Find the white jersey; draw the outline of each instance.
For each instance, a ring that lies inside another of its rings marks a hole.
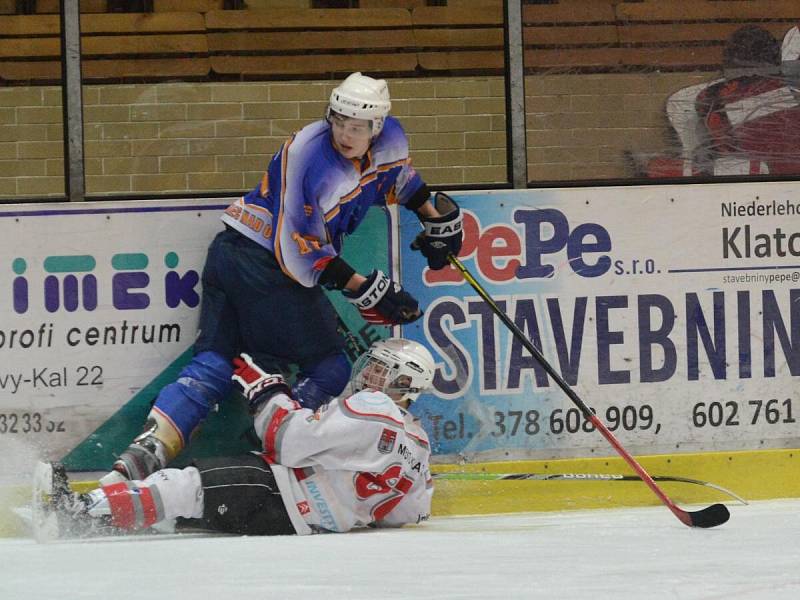
[[[364,526],[398,526],[422,521],[429,518],[433,486],[430,470],[430,449],[427,435],[418,422],[383,393],[364,390],[348,397],[336,399],[316,411],[304,408],[282,393],[274,396],[255,418],[255,428],[262,440],[266,458],[270,462],[287,511],[298,534],[326,531],[341,532]]]

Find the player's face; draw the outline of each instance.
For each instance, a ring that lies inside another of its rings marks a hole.
[[[365,365],[360,374],[359,378],[361,383],[362,389],[369,389],[384,392],[395,402],[406,408],[408,402],[401,402],[401,399],[409,388],[411,384],[411,378],[406,375],[397,376],[393,381],[387,381],[391,375],[388,366],[383,363],[376,361],[370,361]]]
[[[335,148],[346,158],[351,159],[363,157],[369,148],[371,137],[371,123],[367,120],[349,118],[335,113],[332,113],[330,119]]]
[[[389,370],[386,365],[378,361],[370,360],[364,367],[360,375],[360,379],[364,388],[380,391],[384,391]]]

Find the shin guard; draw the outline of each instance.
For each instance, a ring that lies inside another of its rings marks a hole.
[[[154,434],[162,442],[166,450],[166,458],[167,462],[176,456],[183,448],[214,406],[223,401],[231,389],[232,365],[222,356],[214,352],[204,352],[195,356],[192,360],[181,372],[177,380],[162,389],[148,417],[157,425]]]

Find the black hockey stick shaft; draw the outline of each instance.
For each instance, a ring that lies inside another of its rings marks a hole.
[[[641,482],[640,476],[614,473],[504,473],[477,471],[451,471],[433,473],[432,478],[439,480],[470,481],[519,481],[523,480],[536,481],[571,481],[594,482],[602,481],[607,482]],[[716,484],[700,480],[678,476],[666,475],[651,475],[652,479],[657,482],[693,484],[707,487],[729,496],[744,505],[749,504],[746,500],[734,492]]]
[[[682,522],[688,526],[706,528],[717,526],[727,521],[730,515],[728,510],[723,504],[715,504],[698,511],[687,511],[680,508],[670,499],[641,465],[625,449],[607,427],[564,380],[521,330],[498,305],[456,256],[450,254],[447,259],[460,273],[467,282],[490,307],[495,314],[506,326],[514,336],[531,354],[560,388],[578,408],[586,419],[596,427],[616,451],[660,500]]]

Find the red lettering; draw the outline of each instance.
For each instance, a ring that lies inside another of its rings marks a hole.
[[[513,279],[521,262],[517,258],[505,261],[505,267],[496,267],[495,257],[520,257],[521,247],[519,236],[511,228],[503,226],[491,226],[480,237],[476,261],[478,268],[485,278],[493,281],[504,282]],[[496,242],[501,242],[497,246]]]

